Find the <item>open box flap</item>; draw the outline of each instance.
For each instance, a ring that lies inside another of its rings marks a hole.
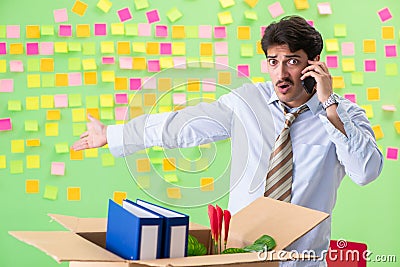
[[[16,232],[9,232],[11,235],[20,240],[41,250],[50,256],[58,262],[71,261],[110,261],[114,262],[123,261],[125,260],[74,233],[65,231],[56,231],[34,232],[23,231],[19,232],[15,231]]]
[[[80,233],[101,232],[106,232],[107,224],[107,219],[105,218],[81,218],[73,216],[62,215],[58,214],[48,214],[51,218],[69,230],[76,233]]]
[[[275,239],[277,245],[275,250],[280,250],[284,249],[328,217],[329,214],[288,203],[276,200],[266,197],[260,197],[248,206],[234,215],[231,220],[228,241],[228,247],[241,247],[252,244],[255,240],[265,234],[269,235]]]

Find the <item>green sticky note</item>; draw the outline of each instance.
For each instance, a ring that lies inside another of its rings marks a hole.
[[[68,70],[75,71],[80,71],[81,69],[81,59],[79,58],[69,58],[68,61]]]
[[[10,173],[13,174],[19,174],[23,173],[23,161],[21,160],[11,160],[10,163]]]
[[[53,36],[54,34],[54,26],[52,25],[42,25],[41,28],[41,35],[48,36]]]
[[[72,128],[72,133],[73,131],[72,135],[75,136],[79,136],[87,130],[87,126],[86,123],[73,123]]]
[[[113,120],[114,118],[114,109],[111,107],[102,107],[100,110],[100,118],[103,120]]]
[[[389,63],[385,64],[385,75],[388,76],[397,76],[398,74],[398,67],[396,63]]]
[[[177,78],[173,80],[173,92],[177,92],[186,91],[186,85],[187,81],[188,80],[184,79]]]
[[[55,76],[52,74],[42,74],[42,87],[47,88],[55,87]]]
[[[57,154],[68,153],[69,153],[69,147],[68,143],[64,142],[63,143],[59,143],[55,144],[55,149]]]
[[[252,44],[241,44],[240,50],[241,52],[241,57],[253,57],[254,53],[254,49]]]
[[[99,100],[98,96],[86,96],[86,107],[89,108],[98,108],[99,106]]]
[[[102,154],[101,156],[102,166],[114,166],[115,164],[115,158],[111,155],[113,154],[107,153],[106,154]]]
[[[30,72],[39,72],[40,70],[40,62],[38,58],[28,58],[27,63],[27,71]]]
[[[167,174],[163,176],[165,177],[164,178],[166,182],[173,183],[177,183],[179,181],[177,175],[175,174]]]
[[[58,191],[58,187],[54,186],[46,185],[45,188],[43,198],[51,200],[55,200],[57,199]]]
[[[245,18],[249,20],[254,20],[254,21],[258,20],[258,17],[256,12],[251,10],[246,10],[244,13]]]
[[[344,24],[335,24],[334,27],[334,36],[337,37],[345,37],[347,36],[347,32],[346,25]]]
[[[68,97],[69,103],[69,107],[78,107],[82,106],[82,99],[80,94],[70,94]]]
[[[198,26],[185,26],[185,32],[186,38],[198,38]]]
[[[81,47],[81,43],[77,42],[69,42],[68,45],[68,50],[74,52],[80,52],[82,50]]]
[[[157,146],[155,146],[151,148],[153,151],[158,152],[162,152],[164,150],[163,147]]]
[[[184,15],[175,7],[171,9],[167,12],[167,15],[168,19],[172,22],[174,22],[181,18]]]
[[[157,104],[160,106],[171,106],[172,104],[172,100],[171,93],[166,93],[168,94],[164,94],[158,99]]]
[[[163,158],[159,158],[154,157],[150,158],[151,165],[152,164],[160,164],[160,166],[163,162]]]
[[[352,72],[351,75],[351,80],[353,85],[360,85],[364,84],[364,77],[363,72]]]
[[[96,53],[96,47],[94,42],[86,42],[82,44],[82,51],[83,55],[95,55]]]
[[[26,120],[24,124],[25,124],[25,131],[34,132],[38,131],[38,121],[36,120]]]
[[[6,38],[6,26],[4,25],[0,25],[0,38]]]
[[[137,178],[136,176],[136,181],[139,187],[139,188],[144,189],[148,189],[150,186],[150,176],[138,176]]]
[[[149,5],[148,0],[134,0],[134,4],[137,11],[138,10],[144,9],[149,7]]]
[[[200,62],[198,61],[200,61],[198,57],[189,57],[185,58],[187,59],[187,66],[191,68],[196,68],[200,67]]]
[[[200,103],[202,99],[200,95],[201,94],[188,94],[187,99],[187,105],[188,105],[192,106]]]
[[[8,111],[21,111],[22,109],[21,101],[19,100],[9,100],[8,103]]]
[[[138,34],[138,24],[125,24],[125,35],[128,36],[137,36]]]

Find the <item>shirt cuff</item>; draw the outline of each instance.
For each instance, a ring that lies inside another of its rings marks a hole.
[[[122,157],[124,156],[123,135],[123,129],[124,125],[122,124],[118,124],[120,125],[111,125],[107,126],[107,141],[109,150],[114,157]]]

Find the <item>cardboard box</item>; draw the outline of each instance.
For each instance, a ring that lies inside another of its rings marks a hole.
[[[107,218],[81,218],[70,216],[50,214],[49,216],[65,227],[69,231],[19,232],[9,232],[12,236],[43,251],[58,262],[70,262],[70,267],[125,267],[148,266],[221,266],[225,265],[236,266],[277,266],[279,261],[293,259],[292,254],[281,257],[276,253],[268,252],[267,261],[260,260],[258,253],[248,253],[217,255],[211,255],[151,260],[140,260],[132,261],[126,260],[110,252],[105,249],[106,226]],[[259,237],[265,233],[275,238],[277,244],[275,251],[282,250],[309,231],[329,216],[328,214],[264,197],[261,197],[232,217],[228,241],[228,247],[241,247],[251,244]],[[189,227],[192,234],[211,251],[211,236],[209,228],[197,224],[191,223]],[[297,256],[300,260],[302,255]]]

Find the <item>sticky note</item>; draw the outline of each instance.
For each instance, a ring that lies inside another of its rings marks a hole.
[[[332,85],[334,89],[340,89],[345,88],[345,84],[343,76],[332,76]]]
[[[182,195],[181,197],[181,192],[180,188],[167,188],[167,197],[171,199],[181,199]]]
[[[106,154],[102,154],[101,157],[102,166],[106,167],[109,166],[114,166],[115,164],[115,158],[111,155],[113,154],[107,153]]]
[[[339,51],[339,47],[338,40],[336,39],[327,39],[325,40],[326,44],[326,51],[329,52],[335,52]]]
[[[81,151],[76,151],[72,149],[70,149],[70,160],[83,160],[83,153],[82,149]]]
[[[105,82],[114,82],[115,80],[115,72],[111,70],[109,71],[102,71],[102,81]]]
[[[125,34],[125,27],[123,23],[112,23],[111,26],[111,34],[114,35],[121,35],[121,36]]]
[[[82,54],[85,55],[95,55],[96,53],[96,44],[92,42],[86,42],[82,44]]]
[[[233,23],[233,20],[232,15],[230,11],[223,11],[225,12],[220,12],[217,14],[219,21],[219,23],[223,25],[227,25]]]
[[[20,38],[20,26],[18,25],[7,25],[6,28],[7,34],[7,38],[12,39],[16,39]]]
[[[70,25],[65,25],[61,24],[60,26],[59,24],[59,30],[58,35],[61,37],[71,37],[72,35],[72,26]]]
[[[5,42],[1,43],[0,44],[0,55],[4,55],[7,54],[7,47]]]
[[[220,3],[222,8],[227,8],[235,5],[235,1],[233,0],[219,0]]]
[[[176,162],[175,158],[164,158],[162,161],[162,167],[163,171],[175,171],[176,169]]]
[[[238,26],[237,29],[237,38],[240,40],[249,40],[251,38],[251,34],[250,27],[248,26]]]
[[[113,96],[110,94],[104,94],[100,95],[100,106],[103,107],[113,107],[114,105]]]
[[[89,59],[82,59],[82,66],[84,70],[96,70],[97,68],[96,60],[92,58],[87,58]]]
[[[85,13],[87,9],[88,5],[85,3],[81,1],[77,0],[76,0],[72,8],[72,12],[80,16],[83,16]]]
[[[374,132],[376,140],[382,139],[384,136],[383,130],[382,129],[380,125],[378,124],[379,125],[374,125],[373,124],[372,129]]]
[[[247,65],[237,65],[237,77],[249,77],[250,75],[250,66],[246,64]]]
[[[386,21],[391,19],[392,17],[392,15],[389,8],[387,7],[385,7],[378,11],[378,15],[381,21],[382,22],[386,22]]]
[[[334,27],[334,36],[337,37],[346,37],[347,35],[347,29],[345,24],[335,24]]]
[[[185,55],[186,53],[186,43],[182,42],[173,42],[172,45],[172,54],[175,55]]]
[[[360,85],[364,84],[364,76],[363,72],[356,72],[356,71],[351,73],[351,83],[354,85]]]
[[[304,10],[309,8],[309,4],[308,0],[294,0],[295,8],[298,10]]]
[[[23,165],[23,161],[21,160],[11,160],[10,163],[10,173],[13,174],[20,174],[24,172]]]
[[[186,94],[184,93],[174,93],[172,96],[174,106],[175,105],[185,105],[186,103]]]
[[[148,60],[147,65],[148,66],[147,69],[148,72],[158,72],[160,71],[160,67],[159,60]]]
[[[212,26],[208,25],[199,25],[198,29],[199,33],[199,38],[204,38],[208,39],[212,37]]]
[[[67,190],[67,200],[70,201],[77,201],[81,200],[81,188],[79,187],[68,187]]]
[[[41,58],[40,61],[40,71],[43,72],[54,72],[54,59],[52,58]]]
[[[106,36],[107,34],[107,25],[103,23],[95,23],[94,26],[94,32],[95,36]]]
[[[58,187],[54,186],[46,185],[45,188],[43,198],[51,200],[56,200],[58,195]]]
[[[26,54],[29,55],[38,55],[39,53],[39,44],[37,43],[26,43]]]
[[[61,108],[68,107],[68,96],[65,94],[61,94],[57,95],[54,95],[54,106],[57,108]]]
[[[71,110],[72,114],[72,122],[82,122],[86,121],[86,117],[85,110],[84,108],[75,108]]]
[[[244,13],[244,15],[247,20],[251,20],[254,21],[258,20],[258,17],[256,12],[251,10],[246,10]]]
[[[256,4],[257,4],[259,0],[244,0],[244,2],[252,8],[254,8]]]
[[[5,73],[7,70],[7,65],[6,60],[0,60],[0,73]]]
[[[124,192],[117,191],[113,192],[113,198],[114,202],[118,203],[118,204],[122,205],[123,201],[123,200],[127,198],[127,193],[125,192]]]
[[[40,140],[38,139],[30,139],[26,140],[26,146],[31,147],[39,147],[40,145]]]
[[[352,42],[343,42],[341,45],[341,51],[343,56],[353,56],[354,54],[354,43]]]
[[[216,55],[228,55],[228,43],[226,42],[214,42],[215,52]]]
[[[23,72],[24,70],[24,66],[21,60],[10,60],[9,63],[10,68],[10,72]]]
[[[151,25],[146,23],[139,23],[138,26],[138,36],[151,36]]]
[[[127,90],[128,88],[127,83],[128,85],[128,79],[125,77],[115,77],[114,88],[116,90]]]
[[[254,51],[253,44],[241,44],[240,47],[240,53],[241,57],[253,57],[254,53]]]
[[[40,60],[36,58],[28,58],[27,61],[27,71],[30,72],[39,72],[40,70]]]
[[[96,6],[105,13],[108,13],[112,6],[112,2],[108,0],[99,0]]]
[[[0,79],[0,92],[13,92],[14,90],[14,80],[12,79]]]
[[[173,58],[174,68],[177,69],[186,69],[187,65],[186,64],[186,58],[184,57],[175,57]]]
[[[367,72],[375,72],[377,71],[376,60],[374,59],[372,60],[364,60],[364,71]]]
[[[26,165],[27,169],[36,169],[40,168],[40,155],[27,155],[26,158]]]
[[[136,166],[137,172],[149,172],[150,170],[150,160],[147,158],[143,158],[141,159],[137,159],[136,162]]]
[[[399,133],[400,135],[400,121],[395,121],[394,123],[394,127],[398,135]]]
[[[323,3],[318,3],[317,6],[319,14],[323,15],[327,15],[332,14],[332,11],[330,2],[325,2]]]
[[[54,43],[52,42],[41,42],[39,46],[39,51],[40,55],[53,55],[54,53]]]
[[[96,85],[97,83],[97,72],[84,72],[84,84],[87,85]]]
[[[325,59],[328,68],[338,68],[338,57],[336,56],[326,56],[326,61]]]
[[[54,99],[53,95],[41,95],[40,99],[41,103],[41,108],[53,108],[54,106]]]
[[[165,25],[156,25],[155,28],[155,36],[158,37],[168,37],[168,27]]]
[[[385,66],[385,75],[388,76],[397,76],[398,74],[398,67],[397,63],[386,63]]]
[[[185,38],[186,34],[185,36],[185,26],[181,25],[173,25],[172,28],[172,38],[176,39],[180,39]]]
[[[54,34],[54,25],[42,25],[41,28],[41,35],[46,36],[53,36]]]
[[[30,39],[31,38],[40,38],[40,26],[38,25],[27,25],[26,28],[26,38]]]
[[[177,175],[175,174],[165,174],[164,176],[164,180],[169,183],[177,183],[179,180]]]
[[[68,53],[68,46],[67,42],[55,42],[54,45],[54,51],[57,53]]]
[[[381,31],[381,35],[383,40],[393,40],[395,37],[395,31],[393,26],[382,26]]]
[[[4,155],[0,155],[0,169],[5,169],[7,167],[6,160],[6,156]]]
[[[343,97],[349,100],[354,103],[356,103],[356,94],[344,94]]]
[[[69,42],[68,45],[68,51],[73,52],[80,52],[82,50],[81,47],[81,43],[79,42]]]
[[[178,9],[179,8],[174,7],[172,8],[171,9],[167,11],[167,18],[171,21],[169,22],[174,22],[180,19],[183,15]]]
[[[385,45],[385,56],[388,57],[397,57],[397,46],[395,45]]]
[[[25,131],[30,132],[37,132],[39,129],[38,125],[38,121],[36,120],[25,120],[24,124],[25,130]]]
[[[20,100],[8,100],[8,111],[21,111],[22,109],[22,104]],[[0,91],[1,93],[1,89]]]
[[[138,24],[134,24],[126,23],[125,26],[125,35],[128,36],[137,36],[138,34]]]
[[[367,88],[367,100],[371,101],[375,101],[380,100],[380,88],[376,87],[371,87]]]
[[[68,21],[68,16],[67,9],[65,8],[61,9],[57,9],[53,11],[53,14],[55,23],[65,22]]]
[[[172,43],[160,43],[160,48],[159,46],[160,54],[163,55],[171,55],[172,53]]]
[[[127,7],[122,9],[121,9],[117,11],[118,16],[120,20],[120,22],[124,22],[132,19],[132,15],[130,10],[129,7]]]
[[[59,132],[58,123],[46,123],[45,126],[45,135],[48,136],[58,136],[59,134]]]
[[[68,73],[68,85],[71,86],[78,86],[82,85],[82,76],[80,72],[71,72],[73,73]]]
[[[200,179],[200,190],[203,191],[214,191],[214,178],[210,177],[204,177]]]
[[[386,152],[386,158],[390,160],[398,160],[399,150],[398,148],[394,147],[387,147]]]
[[[390,112],[395,112],[397,110],[395,105],[382,105],[382,110]]]
[[[11,43],[9,47],[9,54],[14,55],[19,55],[23,54],[24,51],[22,43]],[[0,48],[0,54],[6,54],[6,51],[4,47],[4,49]]]
[[[217,38],[227,38],[227,31],[225,26],[215,26],[214,29],[214,37]]]
[[[120,55],[129,55],[130,53],[130,42],[118,42],[117,45],[117,53]]]
[[[25,182],[25,192],[29,194],[32,194],[39,193],[39,180],[35,179],[27,179]]]
[[[355,71],[355,63],[354,58],[343,58],[341,64],[342,62],[342,71],[345,72],[351,72]]]
[[[128,107],[116,107],[114,111],[115,113],[115,120],[125,121],[123,120],[127,119],[126,116],[128,109]]]
[[[79,136],[86,131],[87,127],[86,128],[86,123],[73,123],[72,128],[72,135],[75,136]],[[72,157],[76,157],[76,156],[73,151],[72,153],[70,150],[70,158]],[[91,113],[92,116],[98,119],[99,119],[99,116],[95,116],[93,115],[95,114]],[[80,154],[77,155],[80,156]]]
[[[93,148],[91,149],[86,149],[85,152],[85,158],[97,158],[98,156],[98,148]]]
[[[39,108],[39,97],[26,97],[26,110],[38,110]]]
[[[159,14],[157,9],[153,10],[146,12],[146,17],[149,24],[157,22],[161,21],[160,20]]]
[[[25,151],[25,149],[24,140],[11,140],[11,153],[24,153]]]
[[[374,117],[374,114],[372,105],[362,105],[361,108],[363,108],[365,110],[367,118],[370,119]]]
[[[275,18],[285,13],[282,6],[280,2],[278,1],[268,6],[268,10],[272,17]]]
[[[105,65],[110,64],[115,64],[115,57],[111,56],[109,57],[102,57],[102,64],[107,64]]]
[[[363,52],[366,53],[375,53],[376,51],[376,40],[366,39],[367,40],[363,40]]]
[[[68,153],[69,151],[69,147],[68,143],[64,142],[60,143],[56,143],[55,146],[55,150],[57,154],[59,154]]]

